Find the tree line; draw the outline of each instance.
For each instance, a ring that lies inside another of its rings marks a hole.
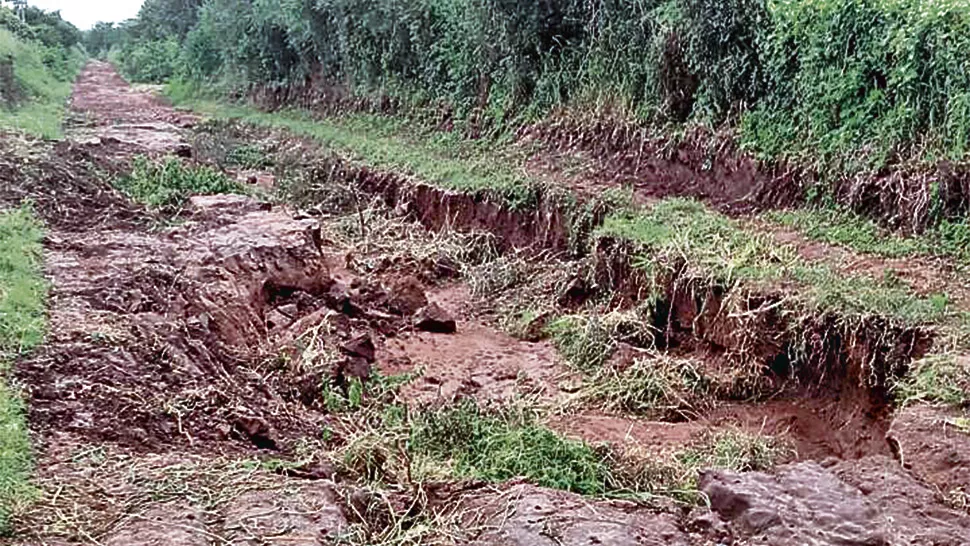
[[[180,80],[234,93],[267,86],[335,86],[357,95],[391,97],[408,106],[445,105],[459,118],[473,113],[503,124],[537,119],[558,108],[605,112],[660,126],[690,121],[736,127],[746,145],[767,156],[851,154],[869,164],[899,161],[914,154],[955,159],[965,156],[970,120],[970,6],[963,0],[537,0],[529,3],[516,0],[146,0],[138,18],[118,26],[99,25],[84,37],[91,54],[112,54],[129,78],[147,81]]]

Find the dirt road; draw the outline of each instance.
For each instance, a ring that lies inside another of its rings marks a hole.
[[[31,196],[50,229],[45,243],[46,272],[52,284],[49,337],[43,349],[18,365],[16,375],[25,387],[37,459],[38,503],[18,522],[16,544],[190,545],[243,544],[374,544],[402,538],[410,528],[392,536],[395,510],[422,500],[421,509],[461,514],[450,521],[457,532],[427,539],[428,543],[535,545],[611,544],[620,545],[747,543],[790,544],[970,544],[970,516],[946,506],[934,490],[905,470],[885,449],[852,448],[883,443],[884,429],[868,429],[856,417],[841,439],[829,441],[827,413],[848,419],[836,400],[786,401],[726,410],[685,423],[660,423],[579,409],[551,419],[549,425],[583,439],[655,451],[682,444],[726,424],[785,434],[803,447],[802,456],[770,473],[709,472],[700,481],[714,508],[593,500],[516,481],[499,485],[468,483],[424,487],[391,483],[383,493],[341,474],[330,455],[327,431],[341,431],[341,417],[320,399],[322,385],[368,376],[372,369],[418,376],[401,391],[409,404],[432,404],[464,396],[484,402],[523,399],[545,408],[568,407],[570,372],[550,343],[520,341],[498,330],[477,311],[467,284],[438,276],[421,260],[391,258],[388,251],[418,229],[388,230],[384,247],[371,241],[367,250],[338,242],[324,221],[249,196],[195,196],[179,222],[172,224],[128,200],[105,182],[106,174],[123,173],[134,155],[192,155],[194,116],[172,108],[146,90],[134,90],[104,62],[87,65],[76,86],[67,141],[33,157],[1,196],[6,203]],[[455,329],[420,326],[434,306],[438,322],[456,321]],[[907,421],[919,433],[922,414]],[[957,453],[966,440],[948,444]]]

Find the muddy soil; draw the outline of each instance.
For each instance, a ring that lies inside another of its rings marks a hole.
[[[440,277],[440,266],[372,267],[389,261],[378,244],[368,256],[328,238],[321,219],[243,196],[196,196],[174,225],[131,203],[106,184],[104,172],[121,172],[134,154],[192,154],[188,130],[196,117],[174,109],[145,90],[131,89],[108,64],[93,62],[80,76],[71,102],[74,121],[66,143],[4,143],[3,157],[27,158],[26,167],[0,159],[0,202],[9,205],[32,197],[50,230],[45,241],[46,273],[51,282],[50,331],[45,347],[16,366],[16,378],[24,385],[37,457],[36,479],[42,498],[18,523],[16,544],[339,544],[362,518],[357,500],[368,492],[330,466],[322,434],[336,419],[319,397],[323,383],[368,377],[372,369],[418,376],[402,392],[411,404],[437,404],[468,396],[484,401],[520,400],[549,409],[567,408],[576,378],[548,341],[524,342],[498,330],[462,281]],[[492,486],[469,484],[438,490],[431,502],[462,514],[462,532],[451,543],[527,545],[540,544],[970,544],[970,518],[935,490],[963,490],[962,436],[938,436],[941,421],[949,434],[966,434],[948,417],[922,409],[869,423],[866,408],[842,407],[838,400],[819,398],[730,405],[690,422],[661,423],[584,409],[553,413],[550,426],[592,442],[631,443],[651,451],[675,450],[710,430],[734,426],[788,437],[798,449],[793,463],[766,473],[709,473],[700,480],[713,508],[598,500],[515,482]],[[421,218],[426,226],[440,227],[448,218]],[[475,221],[503,219],[484,210]]]

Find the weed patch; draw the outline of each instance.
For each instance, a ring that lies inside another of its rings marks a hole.
[[[0,535],[7,531],[13,513],[33,496],[33,491],[28,482],[32,464],[32,457],[23,402],[17,389],[9,383],[9,367],[16,358],[40,344],[44,336],[46,321],[44,307],[48,288],[41,271],[41,240],[44,232],[28,206],[17,209],[0,213]]]
[[[470,402],[463,402],[451,408],[421,413],[416,417],[410,440],[410,448],[413,453],[433,457],[448,465],[456,476],[498,482],[517,477],[525,477],[537,485],[589,495],[599,495],[607,492],[610,480],[610,469],[602,457],[593,448],[582,442],[566,439],[538,423],[535,416],[523,410],[508,409],[491,412],[482,409]]]
[[[131,174],[116,181],[116,186],[134,200],[144,204],[151,208],[170,213],[178,212],[190,196],[226,193],[245,193],[245,188],[219,171],[205,166],[188,166],[176,158],[168,158],[160,162],[155,162],[143,156],[134,158]]]

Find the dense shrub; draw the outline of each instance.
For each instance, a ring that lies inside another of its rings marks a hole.
[[[739,124],[745,145],[766,156],[807,153],[822,157],[846,153],[860,165],[879,165],[908,156],[963,158],[970,129],[970,46],[970,6],[960,0],[570,0],[523,2],[512,0],[151,0],[125,38],[154,62],[166,64],[132,77],[156,80],[174,75],[194,81],[220,81],[230,86],[315,84],[343,86],[358,94],[389,95],[408,103],[448,103],[459,116],[482,112],[501,122],[542,116],[557,107],[606,109],[647,122],[686,121]],[[173,39],[182,46],[178,62],[172,61]]]

